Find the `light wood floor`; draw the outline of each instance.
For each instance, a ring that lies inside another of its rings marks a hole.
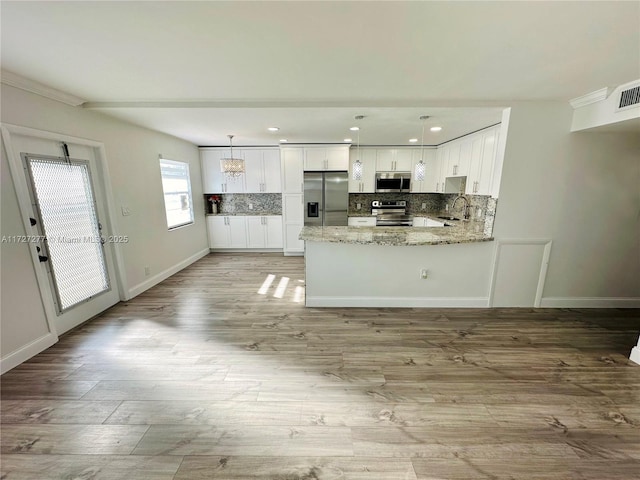
[[[1,479],[159,480],[170,479],[376,480],[415,479],[640,479],[640,368],[627,360],[640,330],[640,310],[444,309],[304,309],[303,259],[270,254],[210,255],[130,302],[122,303],[60,339],[57,344],[2,377]],[[262,287],[269,275],[274,275],[271,285]]]

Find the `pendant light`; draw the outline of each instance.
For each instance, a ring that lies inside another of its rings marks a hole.
[[[233,158],[233,151],[232,140],[235,135],[227,135],[229,139],[230,143],[230,156],[227,158],[223,158],[220,160],[221,164],[221,170],[229,180],[234,180],[238,179],[245,171],[244,159],[240,158]]]
[[[425,177],[426,169],[426,165],[424,162],[424,141],[425,121],[430,117],[428,116],[424,115],[419,117],[420,120],[422,120],[422,129],[421,152],[421,156],[420,161],[416,164],[415,169],[415,181],[424,181]]]
[[[357,130],[357,153],[355,162],[352,165],[352,179],[359,182],[362,178],[363,172],[363,165],[360,159],[360,128],[356,126]],[[365,117],[362,115],[354,116],[355,120],[361,120]]]

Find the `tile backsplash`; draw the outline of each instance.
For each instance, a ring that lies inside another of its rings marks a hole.
[[[349,194],[349,215],[354,216],[371,214],[371,202],[374,200],[389,201],[394,200],[403,200],[407,201],[407,209],[408,213],[415,215],[438,212],[445,212],[447,203],[450,208],[457,195],[455,194],[421,193],[406,194],[398,193],[379,193],[355,194]],[[472,209],[476,210],[479,206],[485,213],[488,208],[491,196],[477,195],[464,195],[469,201]],[[464,202],[460,201],[456,205],[456,212],[460,213]],[[356,208],[359,203],[361,208]],[[422,208],[424,203],[425,209]]]
[[[219,206],[218,214],[237,215],[282,215],[282,194],[278,193],[254,193],[252,194],[217,194],[221,199]],[[207,214],[211,214],[210,205],[207,199],[212,195],[204,195],[206,210]]]

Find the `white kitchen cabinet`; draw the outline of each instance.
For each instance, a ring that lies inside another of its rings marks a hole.
[[[281,216],[246,216],[247,230],[247,248],[273,248],[278,249],[283,248],[283,225]]]
[[[323,146],[313,147],[304,147],[304,171],[347,171],[349,166],[349,145],[339,146],[327,147]]]
[[[280,151],[276,148],[271,149],[244,149],[240,151],[245,161],[245,193],[281,193]]]
[[[376,171],[381,172],[388,172],[392,171],[405,172],[411,171],[412,161],[412,154],[415,149],[405,148],[406,149],[390,148],[377,148],[376,165]]]
[[[246,221],[244,216],[233,216],[219,215],[217,216],[207,216],[207,228],[209,239],[209,248],[247,248],[247,240]]]
[[[376,226],[376,216],[364,216],[362,217],[348,217],[348,226],[368,227],[372,226]]]
[[[448,147],[449,152],[447,166],[445,173],[445,177],[451,177],[466,176],[468,172],[468,167],[469,163],[468,158],[461,155],[470,155],[470,145],[467,141],[463,142],[459,140],[449,142]],[[463,150],[463,143],[465,147]]]
[[[283,216],[282,220],[283,226],[283,250],[285,255],[298,255],[304,252],[304,242],[298,239],[299,234],[304,224],[303,205],[304,174],[303,170],[304,158],[304,149],[301,147],[281,147],[281,165],[283,193],[282,198]]]
[[[444,193],[445,178],[445,174],[448,162],[449,149],[447,145],[443,145],[442,147],[438,147],[435,154],[434,175],[427,177],[427,183],[425,186],[426,192],[431,193]]]
[[[350,153],[349,172],[349,193],[375,193],[376,156],[376,149],[366,148],[361,148],[358,155],[358,148],[353,148]],[[353,164],[359,158],[362,164],[362,172],[361,177],[358,181],[353,178]]]
[[[439,170],[439,166],[437,160],[436,150],[432,148],[424,148],[424,155],[421,149],[413,150],[411,172],[412,176],[411,183],[411,193],[430,193],[435,192],[435,184],[438,180]],[[424,178],[420,181],[416,174],[416,167],[419,163],[422,158],[425,165]]]
[[[303,164],[304,152],[302,148],[281,148],[281,181],[283,193],[299,194],[303,193]]]
[[[304,252],[304,242],[298,238],[301,230],[304,225],[303,194],[283,194],[282,202],[283,206],[283,249],[285,255],[296,255]]]
[[[241,175],[235,179],[230,179],[222,172],[220,160],[229,156],[229,149],[200,149],[203,184],[203,193],[207,194],[218,193],[244,193],[245,189],[244,184],[245,176]],[[234,157],[244,158],[241,152],[234,151]]]
[[[469,194],[486,195],[491,195],[492,191],[492,182],[494,170],[497,147],[497,136],[499,131],[499,127],[495,127],[482,131],[475,135],[471,160],[470,170],[468,175],[465,193]]]

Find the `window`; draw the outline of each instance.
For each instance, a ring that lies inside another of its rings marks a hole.
[[[171,229],[190,224],[194,221],[191,190],[189,172],[189,167],[187,163],[163,159],[160,159],[160,166],[167,222],[168,228]]]

